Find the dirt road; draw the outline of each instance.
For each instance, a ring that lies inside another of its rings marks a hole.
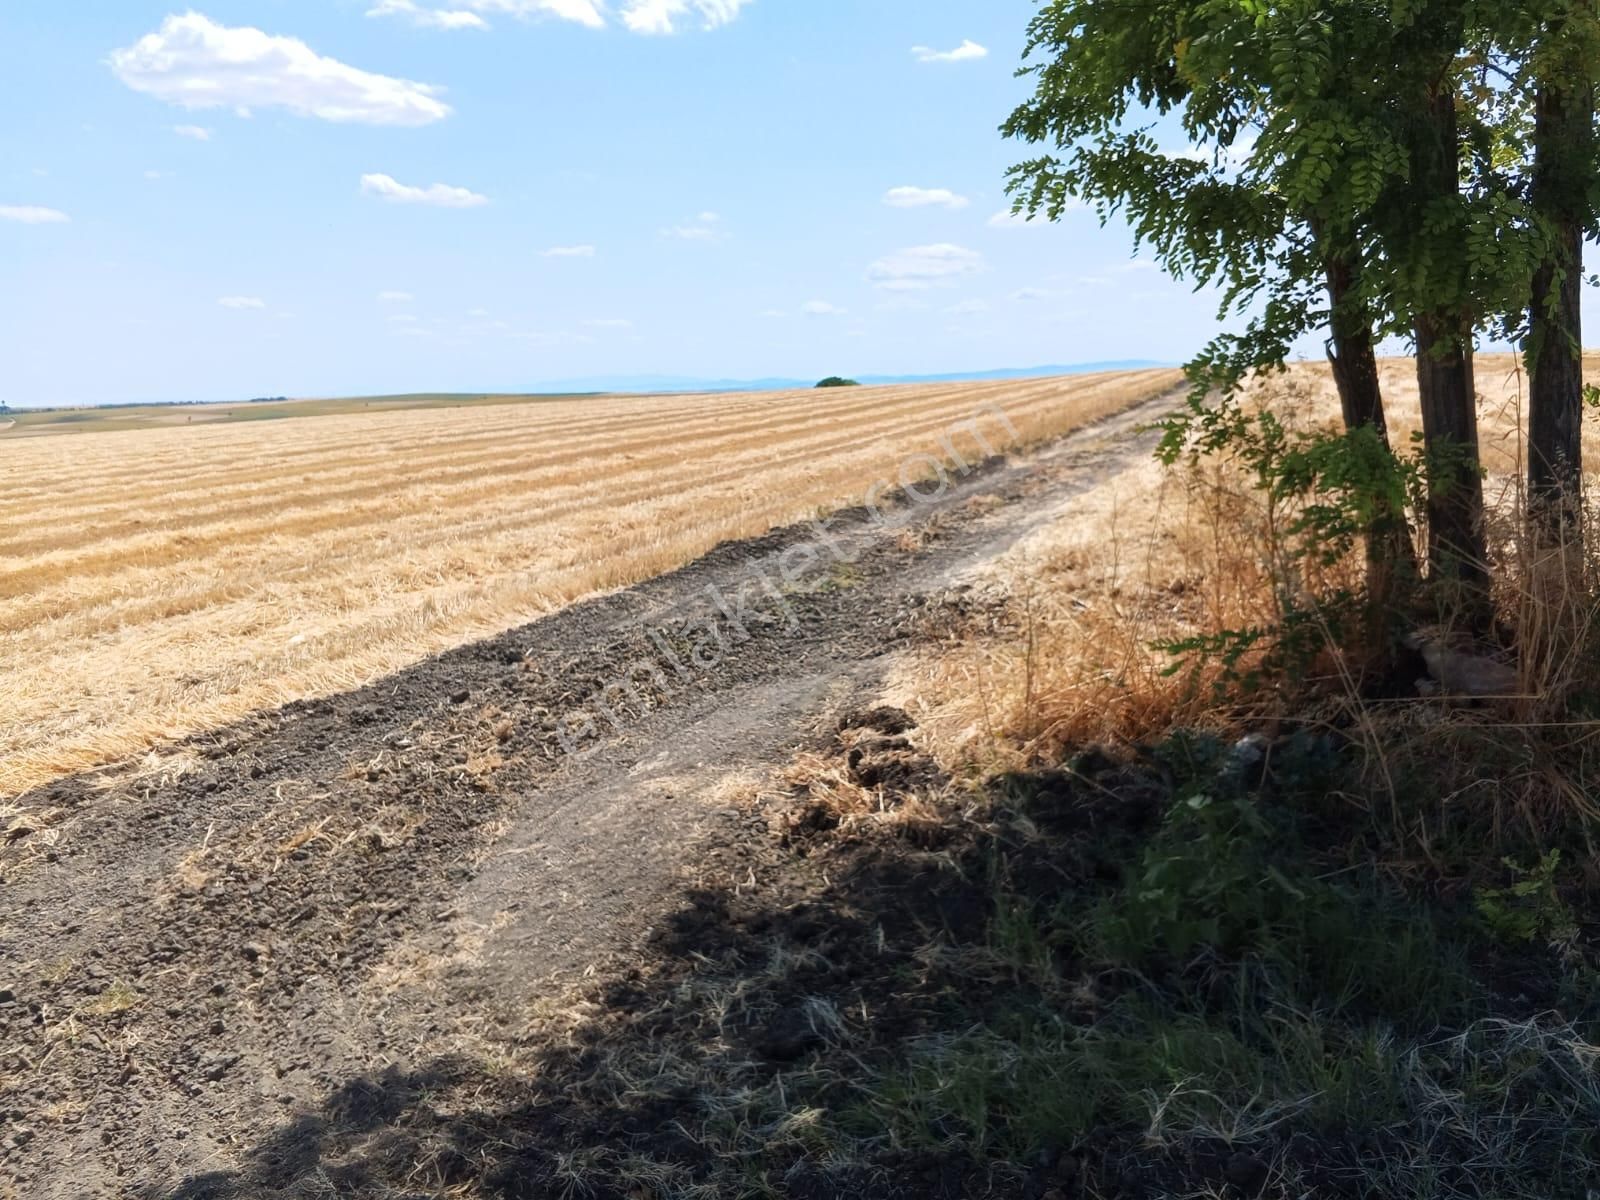
[[[870,701],[918,606],[958,572],[999,553],[1089,485],[1149,451],[1152,438],[1136,429],[1172,405],[1170,399],[1140,408],[1011,464],[992,463],[941,492],[722,547],[683,570],[436,659],[352,694],[269,712],[174,748],[159,758],[67,780],[24,797],[0,848],[0,1197],[322,1196],[310,1118],[358,1080],[433,1059],[486,1026],[560,997],[575,978],[625,970],[630,949],[711,862],[723,871],[748,819],[718,792],[731,773],[780,761],[841,710]]]

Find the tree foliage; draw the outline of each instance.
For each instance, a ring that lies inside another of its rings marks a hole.
[[[1191,418],[1231,400],[1254,373],[1281,367],[1309,334],[1324,333],[1349,428],[1369,427],[1388,445],[1373,348],[1385,338],[1406,338],[1418,351],[1428,487],[1423,500],[1431,581],[1452,590],[1454,610],[1483,622],[1489,586],[1471,354],[1478,335],[1524,340],[1535,375],[1533,426],[1546,417],[1557,488],[1573,486],[1581,405],[1576,302],[1582,235],[1594,233],[1600,198],[1593,95],[1600,70],[1600,21],[1590,0],[1047,0],[1030,25],[1022,73],[1034,91],[1002,127],[1007,135],[1042,147],[1043,153],[1012,168],[1008,184],[1018,211],[1058,219],[1075,200],[1128,222],[1138,243],[1176,277],[1218,289],[1225,331],[1191,361]],[[1369,507],[1391,535],[1405,526],[1379,504]],[[1375,562],[1384,538],[1369,529]]]

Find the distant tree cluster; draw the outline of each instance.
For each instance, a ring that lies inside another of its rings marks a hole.
[[[858,381],[838,376],[831,376],[822,380],[815,386],[820,389],[825,388],[855,387],[860,385]]]

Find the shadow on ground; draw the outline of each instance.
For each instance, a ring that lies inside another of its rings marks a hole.
[[[1600,1169],[1600,1060],[1592,1053],[1600,977],[1586,957],[1552,954],[1543,937],[1496,939],[1469,905],[1407,891],[1368,866],[1370,828],[1338,786],[1349,756],[1341,739],[1320,733],[1285,733],[1268,751],[1185,734],[1119,759],[1090,750],[1064,768],[958,787],[906,739],[906,714],[884,708],[850,718],[787,773],[788,789],[758,798],[728,886],[686,892],[631,968],[508,1026],[504,1041],[463,1056],[353,1080],[240,1155],[241,1169],[143,1193],[143,1200],[238,1200],[287,1197],[692,1200],[726,1197],[850,1200],[1143,1200],[1160,1196],[1583,1200]],[[1554,890],[1524,887],[1492,893],[1501,926],[1572,915]]]
[[[913,821],[896,811],[939,776],[901,737],[903,714],[868,713],[848,766],[836,744],[839,771],[884,799],[879,814],[847,813],[799,792],[753,801],[764,813],[738,852],[746,884],[685,893],[632,970],[590,988],[557,1016],[534,1017],[481,1057],[453,1057],[349,1080],[316,1110],[301,1113],[240,1155],[241,1169],[190,1178],[174,1188],[146,1190],[144,1200],[241,1200],[260,1197],[340,1196],[380,1198],[462,1196],[517,1200],[565,1196],[623,1200],[685,1196],[768,1195],[801,1199],[1044,1195],[1039,1164],[987,1164],[929,1145],[897,1147],[880,1126],[859,1063],[946,1027],[960,947],[982,944],[991,915],[993,845],[989,836],[922,812]]]

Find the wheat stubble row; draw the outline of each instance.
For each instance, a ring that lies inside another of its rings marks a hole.
[[[298,533],[314,532],[309,526],[293,527],[293,521],[349,525],[353,508],[363,507],[378,518],[394,510],[396,471],[403,471],[407,496],[429,486],[457,501],[463,488],[499,486],[538,471],[542,482],[606,476],[623,464],[610,461],[611,456],[632,461],[646,453],[678,459],[677,445],[692,444],[707,459],[721,459],[740,434],[743,446],[788,448],[788,436],[807,432],[810,421],[803,414],[777,419],[770,413],[735,421],[718,416],[654,425],[600,437],[565,437],[552,443],[545,431],[528,431],[518,438],[505,437],[465,458],[422,451],[373,463],[340,464],[330,473],[282,479],[239,500],[237,489],[229,482],[203,493],[196,505],[168,491],[117,497],[115,484],[104,501],[98,491],[86,499],[89,512],[98,512],[103,505],[122,513],[123,536],[107,536],[102,525],[64,519],[48,533],[39,532],[39,522],[53,522],[58,513],[49,507],[32,510],[29,540],[10,540],[4,519],[0,519],[0,597],[17,587],[24,568],[4,568],[7,557],[26,553],[28,583],[35,584],[52,562],[70,562],[72,575],[82,576],[96,560],[83,557],[85,546],[108,542],[98,558],[119,567],[168,552],[191,558],[205,549],[197,538],[235,545],[255,528]],[[878,405],[828,412],[829,426],[892,428],[893,418],[925,411],[930,401],[886,398]],[[160,495],[160,515],[153,516],[139,506]]]
[[[985,404],[1000,406],[1025,442],[1063,432],[1171,387],[1171,372],[1143,372],[1042,381],[737,396],[578,399],[0,441],[0,676],[9,695],[0,709],[0,797],[292,699],[354,687],[471,638],[510,628],[593,592],[627,584],[679,565],[725,539],[753,535],[828,505],[851,503],[910,456],[938,451],[941,434]],[[1005,432],[992,420],[985,430],[998,444]]]
[[[177,590],[164,586],[171,577],[171,557],[203,562],[233,591],[257,578],[276,578],[286,572],[304,569],[308,545],[316,544],[320,574],[350,587],[353,573],[326,570],[336,557],[353,553],[385,561],[389,554],[370,554],[375,534],[410,562],[426,545],[472,543],[480,546],[532,524],[567,530],[569,517],[589,523],[586,534],[612,535],[631,504],[649,507],[665,487],[694,487],[687,500],[761,479],[760,466],[770,455],[770,438],[755,451],[716,440],[718,453],[687,461],[669,445],[659,455],[618,466],[603,456],[585,464],[589,479],[605,480],[605,506],[596,506],[593,484],[586,479],[513,478],[522,488],[506,487],[503,476],[488,486],[462,484],[452,496],[416,493],[416,484],[392,488],[382,510],[348,509],[319,513],[313,525],[291,521],[238,529],[232,539],[213,539],[204,558],[197,540],[179,536],[166,560],[151,564],[139,553],[107,575],[98,572],[107,555],[86,556],[69,573],[55,554],[34,572],[40,585],[0,617],[0,632],[70,619],[70,628],[50,627],[48,635],[91,633],[108,624],[127,625],[127,604],[167,606],[173,616],[182,597],[206,582],[196,577]],[[854,457],[875,452],[861,443],[861,429],[832,425],[784,447],[815,471],[819,462],[849,469]],[[944,420],[913,414],[914,424],[892,423],[883,415],[869,422],[874,432],[889,429],[895,437],[933,437]],[[1037,408],[1054,409],[1055,396],[1019,392],[1007,401],[1013,421],[1032,417]],[[437,515],[443,505],[456,515],[453,521],[441,524]],[[521,553],[521,538],[509,549],[514,558]]]

